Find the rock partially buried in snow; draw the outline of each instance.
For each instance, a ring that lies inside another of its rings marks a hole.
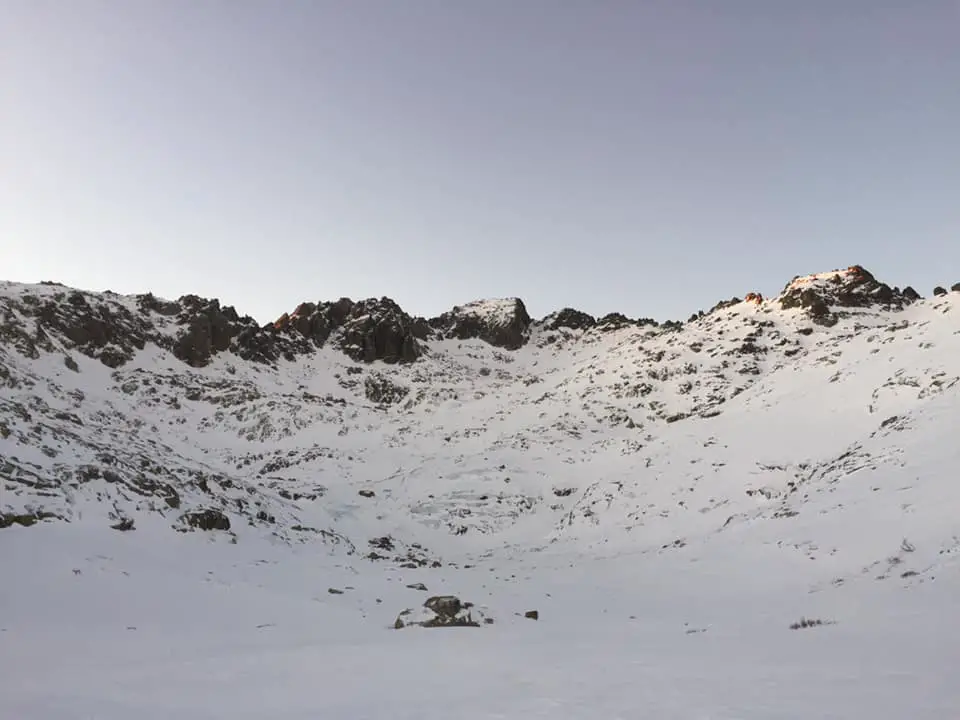
[[[477,301],[454,307],[451,311],[429,321],[430,325],[444,337],[460,339],[480,339],[494,346],[512,350],[518,349],[524,345],[527,339],[531,320],[522,301],[517,298],[500,299]]]
[[[179,521],[182,530],[200,530],[204,531],[221,530],[226,531],[230,530],[231,526],[229,518],[219,510],[213,509],[205,509],[197,511],[188,512],[181,515]]]
[[[461,601],[458,597],[451,595],[444,596],[433,596],[427,599],[420,609],[406,609],[399,614],[394,624],[395,629],[416,626],[428,628],[449,627],[479,627],[483,624],[492,624],[492,619],[487,616],[484,610],[476,607],[473,603]]]
[[[873,275],[861,266],[855,265],[845,269],[794,278],[784,289],[779,298],[780,306],[786,310],[797,308],[804,309],[815,323],[829,327],[835,324],[845,308],[867,308],[877,306],[899,309],[920,297],[910,288],[902,292],[876,280]]]

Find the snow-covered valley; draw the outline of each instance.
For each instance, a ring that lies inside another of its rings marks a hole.
[[[307,304],[264,328],[211,301],[86,293],[55,285],[0,284],[0,715],[5,718],[808,718],[946,718],[960,716],[956,615],[960,604],[960,448],[960,291],[925,298],[884,285],[856,267],[792,280],[778,297],[726,301],[682,324],[590,316],[567,310],[533,322],[517,300],[476,302],[429,321],[408,316],[388,300]],[[494,621],[476,628],[394,628],[429,597],[455,595]]]

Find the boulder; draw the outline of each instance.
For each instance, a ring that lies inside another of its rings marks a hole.
[[[487,616],[484,610],[478,608],[469,602],[462,602],[458,597],[451,595],[429,597],[419,609],[406,609],[399,614],[394,624],[395,629],[416,626],[428,628],[451,627],[479,627],[483,624],[492,624],[492,619]]]
[[[960,282],[956,283],[951,286],[951,291],[954,292],[960,292]]]
[[[933,296],[939,296],[946,295],[947,291],[944,287],[940,286],[936,286],[933,290]]]

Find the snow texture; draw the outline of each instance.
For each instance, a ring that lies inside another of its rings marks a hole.
[[[783,309],[777,299],[725,306],[675,329],[630,325],[613,330],[531,327],[526,345],[512,352],[475,340],[429,339],[425,356],[410,364],[355,363],[331,346],[273,364],[255,364],[223,352],[202,368],[191,368],[151,341],[116,369],[74,350],[67,338],[52,334],[32,357],[16,334],[0,336],[0,519],[0,682],[0,717],[13,720],[278,718],[287,719],[697,718],[758,720],[804,718],[938,719],[960,717],[958,598],[960,594],[960,444],[960,292],[893,309],[871,306],[838,309],[836,325],[818,326],[801,308]],[[455,595],[494,620],[476,627],[393,629],[399,613],[440,595]],[[8,284],[0,286],[0,319],[36,330],[15,306],[26,295],[56,297],[65,288]],[[228,519],[229,529],[205,529],[190,520],[206,510]],[[792,281],[807,286],[833,282],[827,274]],[[111,295],[108,300],[139,312],[134,300]],[[371,382],[390,402],[367,397]],[[175,322],[156,320],[174,338]],[[790,629],[804,618],[823,623]]]

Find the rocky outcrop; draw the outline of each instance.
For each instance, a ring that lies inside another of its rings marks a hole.
[[[784,309],[800,308],[806,311],[814,322],[828,327],[836,323],[844,309],[877,307],[900,309],[915,300],[915,292],[900,291],[876,280],[873,275],[861,266],[855,265],[843,270],[794,278],[784,289],[779,298],[781,305]]]
[[[205,531],[210,531],[217,530],[226,531],[230,530],[231,526],[230,520],[225,514],[218,510],[214,509],[205,509],[203,510],[185,513],[179,517],[179,522],[183,529],[189,529]]]
[[[177,316],[178,323],[182,328],[174,340],[170,349],[176,357],[192,367],[205,367],[215,354],[229,351],[234,340],[242,335],[248,343],[260,330],[251,317],[241,318],[233,307],[221,308],[219,301],[215,299],[209,300],[193,295],[181,297],[176,305],[179,309]],[[260,361],[272,361],[276,359],[275,353],[269,350],[261,355]],[[265,344],[262,349],[267,349],[271,344]]]
[[[315,347],[322,347],[330,340],[354,361],[369,363],[379,360],[388,363],[413,362],[423,354],[423,347],[419,341],[427,339],[429,330],[424,320],[411,318],[391,299],[385,297],[378,300],[371,299],[355,302],[345,297],[335,302],[301,304],[292,314],[283,316],[274,323],[274,327],[281,332],[292,333],[311,341]]]
[[[93,358],[114,369],[124,366],[139,351],[152,344],[171,352],[180,360],[193,367],[204,367],[217,353],[232,352],[247,360],[262,363],[272,363],[283,357],[289,358],[310,348],[278,336],[272,327],[262,328],[249,316],[242,317],[231,307],[221,307],[218,301],[189,295],[173,301],[159,299],[152,295],[122,296],[111,293],[90,293],[51,284],[24,287],[26,291],[4,297],[0,306],[0,340],[7,341],[26,357],[36,357],[39,350],[52,352],[59,347]],[[74,369],[77,363],[70,357],[67,365]]]
[[[932,293],[935,297],[945,295],[947,294],[947,290],[941,286],[935,286]]]
[[[565,328],[575,330],[583,330],[591,328],[595,326],[597,322],[594,317],[586,313],[570,308],[565,308],[546,317],[542,322],[544,329],[550,331]]]
[[[633,326],[657,326],[658,324],[655,320],[648,318],[632,319],[621,313],[617,312],[613,312],[605,315],[598,319],[596,325],[597,329],[601,331],[611,331]]]
[[[475,607],[473,603],[463,602],[457,596],[447,595],[427,598],[421,609],[406,609],[399,614],[394,624],[395,629],[416,626],[427,628],[450,627],[479,627],[483,624],[492,624],[493,620],[487,616],[483,610]]]
[[[28,357],[36,357],[39,350],[51,352],[59,345],[99,360],[108,367],[117,368],[125,363],[152,338],[154,329],[149,320],[134,313],[130,308],[115,300],[111,294],[94,295],[53,285],[38,286],[35,292],[27,292],[8,300],[0,328],[0,338],[10,340],[19,351]]]
[[[364,381],[364,393],[366,398],[375,404],[388,405],[402,401],[409,393],[409,388],[402,386],[380,373],[374,373],[366,377]]]
[[[496,347],[512,350],[518,349],[526,343],[531,320],[522,301],[517,298],[478,301],[454,307],[451,311],[429,321],[429,326],[443,338],[468,339],[480,339]]]
[[[951,286],[951,291],[954,292],[960,292],[960,282],[956,283]]]

